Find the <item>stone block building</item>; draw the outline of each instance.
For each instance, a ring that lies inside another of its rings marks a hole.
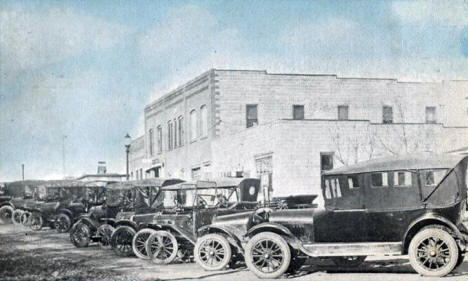
[[[347,78],[329,75],[293,74],[272,74],[265,71],[224,70],[212,69],[195,78],[146,106],[144,111],[145,135],[132,142],[130,168],[132,178],[149,177],[176,177],[186,179],[210,178],[222,176],[245,176],[258,177],[264,174],[269,175],[274,195],[285,195],[293,193],[320,193],[320,171],[335,167],[382,156],[426,151],[443,152],[466,146],[468,142],[468,81],[416,82],[403,82],[395,79]]]

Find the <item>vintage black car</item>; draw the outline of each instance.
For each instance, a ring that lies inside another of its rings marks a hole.
[[[59,233],[68,231],[75,219],[81,214],[86,212],[87,206],[86,200],[87,187],[99,188],[99,186],[84,182],[72,180],[55,180],[51,181],[46,181],[38,186],[37,196],[38,200],[24,209],[31,214],[29,218],[29,227],[33,230],[40,230],[44,226],[49,226],[56,229]]]
[[[45,181],[33,180],[27,180],[25,181],[20,181],[10,182],[2,184],[1,192],[0,197],[0,219],[3,223],[7,223],[11,221],[16,224],[21,223],[22,209],[24,205],[34,201],[34,192],[37,185]]]
[[[468,237],[468,231],[462,223],[462,214],[466,211],[467,173],[468,158],[460,155],[415,155],[402,157],[378,159],[328,171],[323,174],[322,191],[325,205],[323,209],[309,208],[276,210],[271,209],[247,218],[235,217],[231,220],[243,221],[247,230],[242,240],[246,265],[256,276],[263,278],[276,278],[280,276],[304,257],[330,257],[340,266],[357,266],[369,255],[408,255],[412,266],[420,275],[433,276],[443,276],[449,273],[463,261]]]
[[[83,216],[74,226],[70,234],[70,238],[73,244],[78,247],[84,247],[88,245],[90,241],[97,241],[102,248],[107,248],[112,247],[117,254],[125,256],[132,253],[132,238],[135,233],[134,225],[130,218],[134,215],[139,214],[154,213],[160,206],[157,200],[161,188],[165,186],[183,182],[181,179],[173,179],[154,178],[142,180],[121,182],[111,184],[106,187],[106,199],[104,204],[94,209],[89,215]],[[111,243],[112,234],[117,232],[113,243]]]
[[[319,195],[294,195],[285,197],[277,197],[269,199],[268,196],[263,196],[263,200],[259,204],[257,209],[233,214],[219,215],[213,218],[212,223],[204,226],[198,229],[198,238],[194,250],[194,259],[200,266],[206,270],[211,271],[221,270],[227,267],[235,267],[237,262],[242,261],[244,253],[243,248],[243,240],[248,231],[252,226],[265,221],[265,217],[274,210],[291,209],[318,208],[318,206],[314,201]],[[296,258],[294,261],[295,267],[290,267],[290,271],[293,271],[302,265],[305,260]]]
[[[211,223],[213,218],[218,215],[237,213],[256,208],[258,203],[257,198],[260,188],[260,180],[251,178],[224,178],[211,181],[200,181],[170,186],[162,190],[164,210],[156,214],[148,222],[148,218],[133,217],[133,221],[139,224],[141,229],[134,238],[133,248],[135,252],[150,258],[157,264],[169,264],[177,258],[184,260],[191,260],[195,243],[197,239],[197,230],[201,227]],[[139,240],[139,234],[149,231],[149,237]]]

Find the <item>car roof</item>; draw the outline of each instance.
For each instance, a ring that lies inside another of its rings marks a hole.
[[[389,157],[370,160],[324,172],[323,175],[328,176],[333,175],[352,174],[373,172],[377,172],[397,170],[433,169],[453,168],[467,156],[458,154],[413,154],[409,155],[396,157]]]
[[[252,178],[233,178],[225,177],[223,178],[219,178],[208,180],[201,180],[184,182],[173,185],[170,185],[163,188],[163,190],[198,189],[222,188],[234,188],[238,186],[243,182],[249,180],[259,181],[258,179]]]
[[[137,180],[127,181],[117,182],[107,185],[108,188],[113,189],[131,189],[137,187],[142,187],[153,186],[162,187],[162,186],[174,184],[183,182],[183,180],[173,178],[169,179],[161,178],[151,178],[149,179]]]

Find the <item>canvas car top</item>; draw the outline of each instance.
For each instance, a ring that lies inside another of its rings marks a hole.
[[[468,156],[456,154],[413,154],[411,155],[396,157],[390,157],[375,159],[358,163],[353,165],[346,166],[331,170],[323,173],[324,176],[349,174],[353,174],[384,171],[407,170],[439,169],[450,169],[454,167]]]
[[[169,179],[159,178],[153,178],[149,179],[137,180],[120,182],[110,183],[107,187],[111,189],[131,189],[136,187],[140,187],[155,186],[159,187],[183,182],[183,180],[173,178]]]
[[[86,183],[81,181],[75,180],[48,180],[50,181],[45,181],[37,185],[40,187],[44,187],[46,188],[53,187],[82,187],[86,186]]]
[[[199,189],[222,188],[232,188],[237,187],[246,181],[259,181],[258,179],[252,178],[229,178],[218,178],[211,180],[200,180],[184,182],[177,184],[164,187],[164,190],[191,189]]]

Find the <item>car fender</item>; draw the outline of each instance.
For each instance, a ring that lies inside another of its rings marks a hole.
[[[199,237],[206,234],[213,233],[222,233],[228,236],[228,241],[234,246],[243,254],[243,249],[241,239],[234,234],[228,229],[224,227],[220,226],[214,226],[209,225],[201,227],[198,231],[198,237]]]
[[[99,223],[92,219],[88,217],[83,217],[77,222],[81,222],[85,224],[91,228],[91,230],[97,230],[98,226],[99,228]]]
[[[411,239],[418,230],[425,226],[433,224],[438,224],[447,226],[453,233],[452,234],[463,242],[463,247],[466,242],[463,235],[455,224],[449,220],[444,217],[434,213],[428,213],[416,219],[410,224],[405,233],[402,240],[403,242],[402,254],[406,254]]]
[[[114,226],[116,224],[116,220],[113,218],[102,218],[98,221],[102,224],[108,224],[112,226]]]
[[[65,214],[69,216],[71,220],[72,218],[73,220],[73,212],[68,209],[59,209],[57,213],[57,215],[60,214]]]
[[[300,240],[294,236],[290,230],[284,226],[276,223],[269,222],[265,222],[254,226],[243,236],[248,239],[249,239],[256,234],[260,232],[267,231],[276,233],[282,236],[293,248],[298,250],[302,250],[302,244]]]
[[[14,209],[18,209],[9,201],[4,202],[0,203],[0,207],[7,206],[9,206],[13,208]]]
[[[138,228],[138,226],[135,222],[128,220],[120,220],[115,223],[114,228],[116,228],[120,226],[128,226],[134,229],[135,230],[139,229]]]

